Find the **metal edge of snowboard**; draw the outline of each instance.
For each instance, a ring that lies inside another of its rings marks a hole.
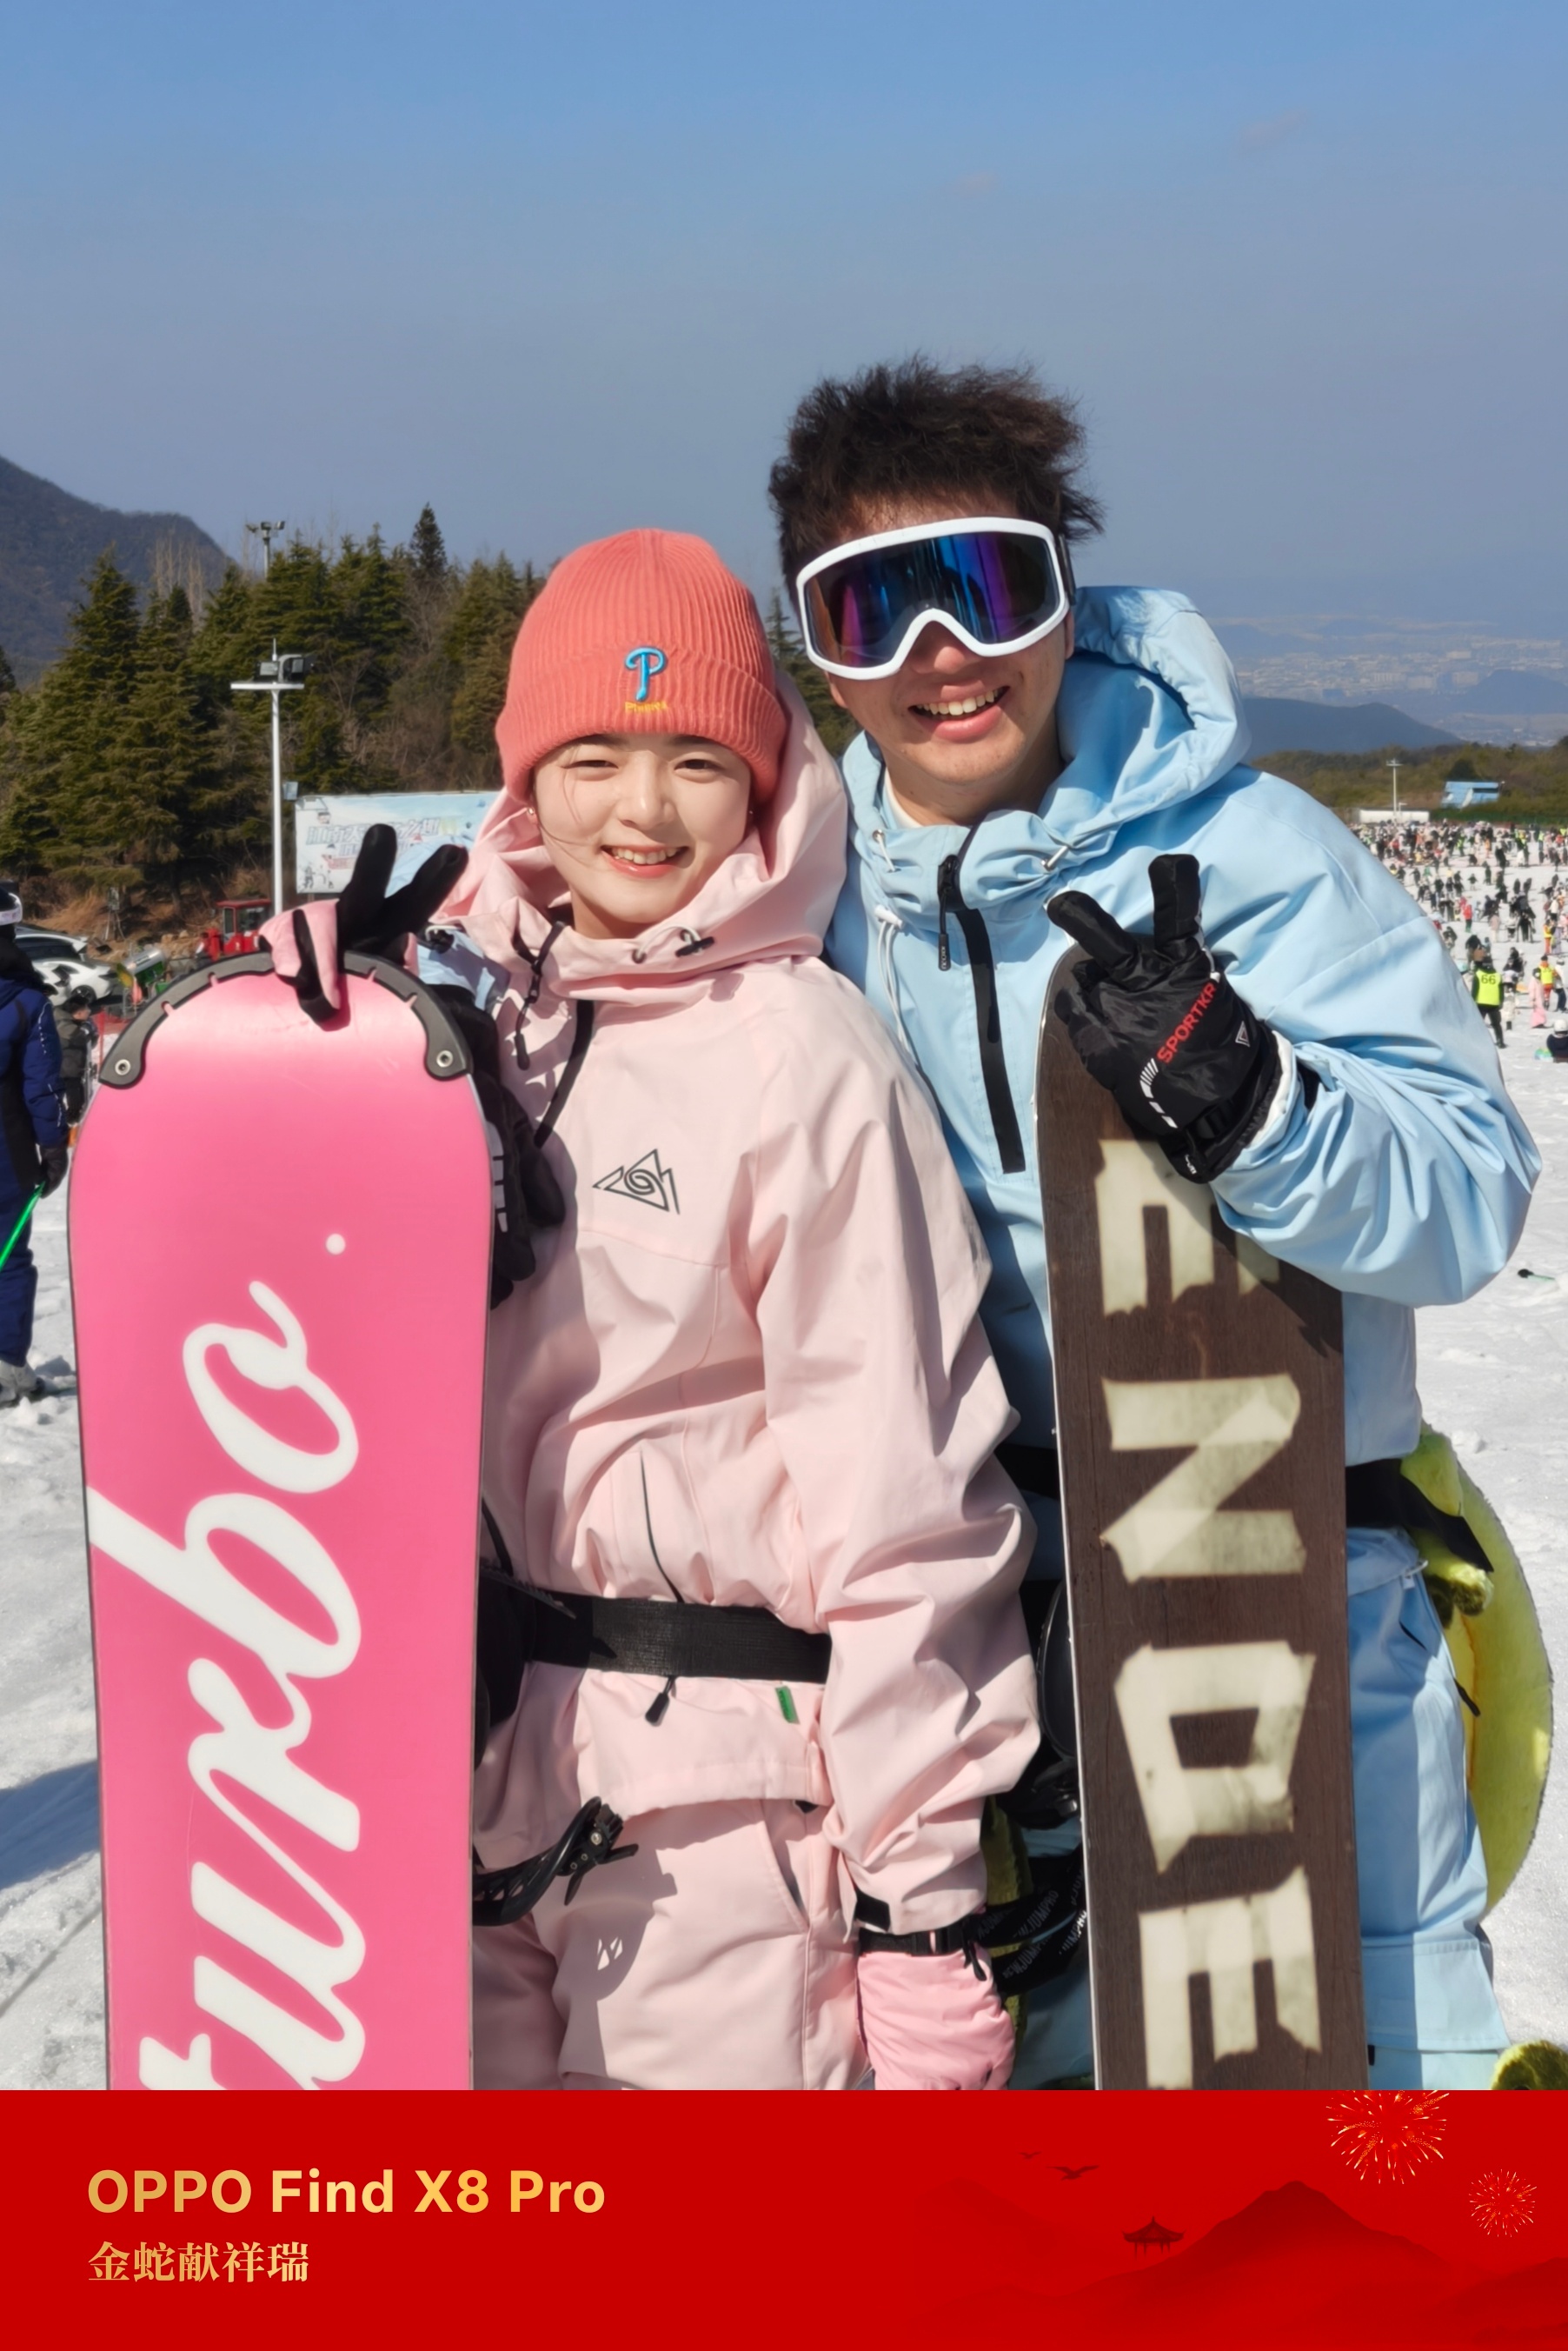
[[[275,975],[271,952],[260,951],[226,959],[186,977],[142,1008],[119,1036],[99,1070],[99,1081],[119,1091],[135,1085],[144,1074],[147,1047],[154,1032],[175,1009],[211,987],[240,976]],[[343,969],[348,975],[369,978],[410,1005],[426,1033],[425,1069],[430,1077],[443,1081],[472,1073],[472,1057],[461,1034],[439,999],[421,981],[387,960],[349,950],[342,957]]]
[[[1048,1098],[1046,1059],[1052,1027],[1053,1007],[1059,981],[1068,969],[1090,958],[1077,946],[1070,946],[1055,962],[1045,988],[1035,1053],[1033,1103],[1036,1153],[1036,1175],[1044,1215],[1045,1205],[1047,1153],[1045,1148]],[[1085,1836],[1086,1939],[1089,1949],[1089,1985],[1091,2024],[1096,2064],[1096,2087],[1102,2087],[1104,2022],[1100,2014],[1100,1992],[1093,1962],[1096,1896],[1088,1836]],[[1057,1444],[1069,1635],[1073,1635],[1075,1609],[1071,1557],[1068,1546],[1069,1506],[1075,1470],[1068,1447]],[[1047,1239],[1045,1270],[1047,1301],[1052,1331],[1053,1391],[1055,1395],[1054,1343],[1059,1287],[1052,1251]],[[1073,1658],[1075,1708],[1080,1733],[1085,1719],[1078,1685],[1078,1648],[1074,1643]],[[1354,1968],[1354,1996],[1359,2007],[1362,1991],[1358,1925]],[[1354,1817],[1349,1823],[1350,1845],[1349,1868],[1351,1897],[1355,1905]],[[1364,2070],[1337,2086],[1347,2089],[1366,2088],[1366,2074]],[[1320,1284],[1339,1308],[1339,1294],[1327,1284]],[[1225,1229],[1222,1217],[1214,1217],[1220,1235]],[[1060,1404],[1056,1407],[1058,1440],[1060,1437]]]

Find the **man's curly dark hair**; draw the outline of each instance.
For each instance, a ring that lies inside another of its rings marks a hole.
[[[1046,392],[1031,369],[971,366],[945,370],[917,353],[897,364],[878,363],[846,380],[824,379],[802,400],[791,421],[784,454],[773,467],[768,488],[776,517],[783,573],[791,589],[802,567],[834,546],[878,527],[877,515],[908,500],[952,499],[955,513],[997,507],[1045,525],[1070,544],[1099,530],[1102,517],[1099,504],[1077,483],[1084,459],[1084,434],[1072,402]]]

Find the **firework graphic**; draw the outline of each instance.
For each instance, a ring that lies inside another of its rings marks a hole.
[[[1447,2118],[1448,2092],[1353,2093],[1330,2101],[1328,2112],[1334,2147],[1363,2181],[1405,2183],[1428,2160],[1440,2158]]]
[[[1537,2189],[1511,2169],[1494,2169],[1480,2175],[1470,2191],[1470,2214],[1487,2235],[1507,2238],[1515,2235],[1533,2220]]]

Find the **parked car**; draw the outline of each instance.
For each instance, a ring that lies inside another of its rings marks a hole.
[[[41,955],[62,955],[86,959],[89,946],[88,938],[80,935],[73,935],[24,922],[16,927],[17,942],[35,961]]]
[[[31,959],[54,1004],[61,1004],[74,987],[88,988],[97,1002],[106,1002],[116,992],[117,981],[112,970],[86,956],[86,940],[68,935],[18,925],[15,934],[18,946]]]

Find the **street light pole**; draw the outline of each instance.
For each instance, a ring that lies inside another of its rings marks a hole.
[[[270,574],[271,548],[274,536],[280,536],[285,527],[285,520],[274,521],[262,520],[254,523],[247,522],[243,526],[245,533],[258,535],[262,539],[264,547],[264,579]]]
[[[1397,795],[1397,778],[1399,763],[1397,758],[1392,758],[1386,763],[1392,771],[1393,778],[1393,798],[1392,801],[1393,812],[1397,815],[1399,810]]]
[[[278,653],[275,638],[271,659],[259,662],[255,680],[233,682],[231,691],[271,694],[271,793],[273,867],[272,910],[275,915],[283,912],[284,880],[283,872],[282,779],[280,697],[284,692],[304,690],[304,675],[309,664],[307,656]]]

